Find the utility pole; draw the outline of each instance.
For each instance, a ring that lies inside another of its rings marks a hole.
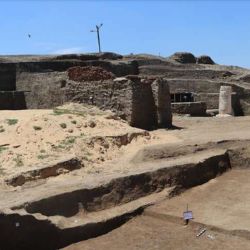
[[[97,34],[98,43],[99,53],[101,53],[100,37],[100,36],[99,32],[100,28],[104,25],[102,24],[98,25],[100,26],[96,25],[96,30],[92,30],[89,32],[96,32]]]

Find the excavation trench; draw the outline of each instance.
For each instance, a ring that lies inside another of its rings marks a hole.
[[[196,163],[190,163],[167,167],[163,166],[156,170],[118,178],[111,181],[101,186],[91,189],[84,189],[52,196],[48,198],[11,208],[13,212],[0,214],[0,228],[3,233],[0,236],[0,248],[3,249],[58,249],[73,243],[97,236],[108,232],[120,226],[132,217],[137,215],[143,212],[144,207],[140,205],[132,211],[128,211],[103,220],[95,220],[74,226],[70,223],[61,227],[52,219],[62,215],[66,222],[72,218],[76,218],[79,213],[83,210],[87,215],[97,211],[103,211],[129,203],[138,199],[163,190],[169,187],[173,187],[168,199],[192,187],[205,183],[231,169],[231,160],[234,166],[241,161],[248,165],[249,159],[247,158],[248,152],[247,147],[242,146],[241,149],[220,151]],[[19,212],[25,210],[24,214]]]
[[[82,209],[87,212],[91,212],[103,210],[135,200],[139,198],[162,190],[168,187],[174,187],[173,195],[191,187],[202,184],[221,174],[231,167],[228,152],[210,157],[199,163],[190,163],[178,166],[161,168],[155,171],[122,177],[115,179],[104,185],[91,189],[84,189],[58,195],[52,196],[48,198],[33,202],[24,205],[25,210],[29,213],[39,213],[47,216],[62,215],[60,216],[70,217],[75,215]],[[23,208],[19,206],[18,209]]]
[[[120,226],[125,223],[131,218],[140,214],[143,212],[143,208],[139,208],[131,212],[127,213],[117,217],[95,223],[90,223],[71,228],[61,229],[59,228],[48,220],[38,220],[31,215],[9,214],[10,215],[0,214],[0,226],[1,230],[0,239],[0,249],[9,250],[55,250],[80,241],[99,236],[108,232]]]

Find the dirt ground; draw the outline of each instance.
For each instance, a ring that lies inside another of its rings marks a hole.
[[[99,249],[106,250],[110,249],[115,250],[150,250],[154,249],[161,250],[185,250],[183,249],[199,250],[203,249],[210,250],[245,250],[250,248],[250,241],[240,237],[216,232],[209,230],[203,235],[199,237],[196,237],[200,230],[200,226],[194,225],[183,226],[182,222],[174,223],[168,221],[150,217],[151,216],[140,216],[130,221],[119,228],[112,231],[105,235],[69,246],[63,249],[72,250],[94,250],[92,249],[101,250]]]
[[[169,133],[174,135],[178,138],[190,144],[194,142],[195,143],[204,143],[223,140],[246,140],[250,138],[250,132],[248,128],[250,121],[250,116],[232,117],[194,117],[176,116],[173,121],[174,125],[183,129],[179,130],[174,130]],[[161,133],[161,130],[158,131]]]
[[[174,117],[174,125],[181,129],[169,130],[161,129],[150,132],[146,132],[140,129],[132,128],[125,122],[112,116],[112,113],[100,111],[97,107],[89,109],[83,106],[74,104],[69,104],[57,110],[34,110],[12,111],[1,111],[0,126],[0,169],[2,174],[12,174],[34,167],[38,164],[44,164],[68,155],[76,155],[82,162],[85,167],[92,166],[90,167],[100,166],[105,162],[115,160],[123,156],[127,156],[136,152],[141,148],[148,146],[175,143],[182,145],[225,140],[243,140],[250,139],[250,132],[248,128],[250,121],[250,117],[204,118]]]
[[[144,216],[137,217],[121,227],[107,234],[97,238],[74,244],[66,248],[67,250],[100,249],[119,249],[123,250],[130,249],[172,249],[176,250],[181,249],[216,249],[220,250],[227,249],[250,249],[249,233],[250,225],[249,211],[250,207],[249,192],[250,186],[249,184],[250,170],[233,170],[200,186],[195,187],[172,199],[161,202],[145,210]],[[194,222],[185,227],[181,217],[188,203],[189,209],[193,211],[194,218]],[[202,228],[208,229],[202,236],[196,237]]]
[[[5,185],[0,185],[0,208],[9,208],[13,206],[42,200],[60,193],[66,193],[79,189],[93,189],[121,176],[134,175],[148,171],[156,171],[158,167],[176,166],[186,163],[200,162],[207,157],[211,157],[220,151],[225,149],[213,148],[214,143],[200,151],[191,151],[198,145],[214,142],[237,140],[236,144],[240,145],[243,140],[250,140],[250,117],[226,117],[222,118],[214,117],[199,118],[189,117],[174,117],[173,123],[177,128],[172,130],[160,129],[153,131],[146,131],[131,127],[125,122],[116,117],[110,112],[104,112],[92,107],[86,107],[74,104],[69,104],[54,110],[0,111],[0,156],[1,168],[0,181],[11,175],[24,172],[68,155],[74,155],[82,161],[82,168],[77,170],[40,180],[29,182],[22,186],[12,187]],[[164,201],[147,209],[144,215],[134,219],[105,235],[70,246],[66,249],[193,249],[250,249],[249,241],[244,237],[249,234],[250,225],[248,212],[250,208],[250,201],[248,195],[250,188],[249,182],[250,170],[233,170],[205,184],[189,190],[181,195],[169,200]],[[168,220],[149,216],[148,211],[155,214],[180,218],[187,203],[194,213],[195,222],[220,228],[220,232],[211,230],[199,238],[195,238],[200,226],[196,224],[191,224],[187,227],[182,226],[181,219],[174,223]],[[138,152],[146,148],[151,148],[152,158],[148,157],[147,162],[143,161]],[[160,150],[165,151],[173,156],[161,158]],[[178,154],[177,149],[182,151],[182,155]],[[158,153],[159,159],[153,159]]]
[[[215,179],[213,179],[207,183],[188,190],[180,195],[160,204],[156,205],[149,209],[151,212],[180,217],[185,209],[186,205],[189,204],[189,209],[193,211],[194,221],[208,225],[215,226],[227,230],[243,230],[250,231],[250,216],[249,212],[250,208],[250,196],[249,198],[250,186],[249,182],[250,174],[250,170],[243,169],[245,170],[232,170]]]
[[[67,249],[73,250],[84,249],[172,249],[250,249],[249,232],[250,227],[248,215],[250,201],[248,195],[250,186],[249,184],[250,170],[235,169],[215,179],[214,179],[203,185],[195,187],[172,199],[162,202],[147,209],[144,216],[138,217],[119,228],[105,235],[69,246]],[[159,130],[152,132],[158,136],[166,133],[176,138],[176,144],[180,145],[200,144],[210,142],[217,142],[227,140],[248,140],[250,136],[248,125],[250,121],[250,117],[204,118],[174,117],[174,124],[182,129],[169,131],[163,130]],[[183,227],[181,218],[187,204],[194,214],[194,222],[203,223],[208,229],[205,234],[198,238],[196,236],[202,226],[198,224],[192,224],[187,227]],[[180,218],[174,223],[167,219],[157,218],[157,215],[166,215],[167,217]],[[155,218],[147,215],[148,212],[155,214]],[[218,228],[214,232],[213,227]]]

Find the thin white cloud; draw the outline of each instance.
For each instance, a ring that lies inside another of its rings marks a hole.
[[[52,52],[52,54],[68,54],[81,53],[83,52],[83,48],[81,47],[74,47],[70,48],[66,48],[57,50]]]

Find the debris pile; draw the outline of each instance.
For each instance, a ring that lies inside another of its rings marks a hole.
[[[83,67],[78,66],[76,67],[72,67],[68,69],[68,75],[69,79],[75,81],[79,82],[86,81],[93,81],[106,80],[114,78],[114,75],[110,72],[107,71],[100,67],[89,66]]]
[[[170,55],[170,59],[174,60],[180,63],[186,64],[187,63],[196,63],[196,57],[192,54],[188,52],[177,52],[171,56]]]
[[[211,64],[212,65],[216,63],[212,60],[212,58],[206,55],[203,55],[197,58],[197,63],[200,64]]]

